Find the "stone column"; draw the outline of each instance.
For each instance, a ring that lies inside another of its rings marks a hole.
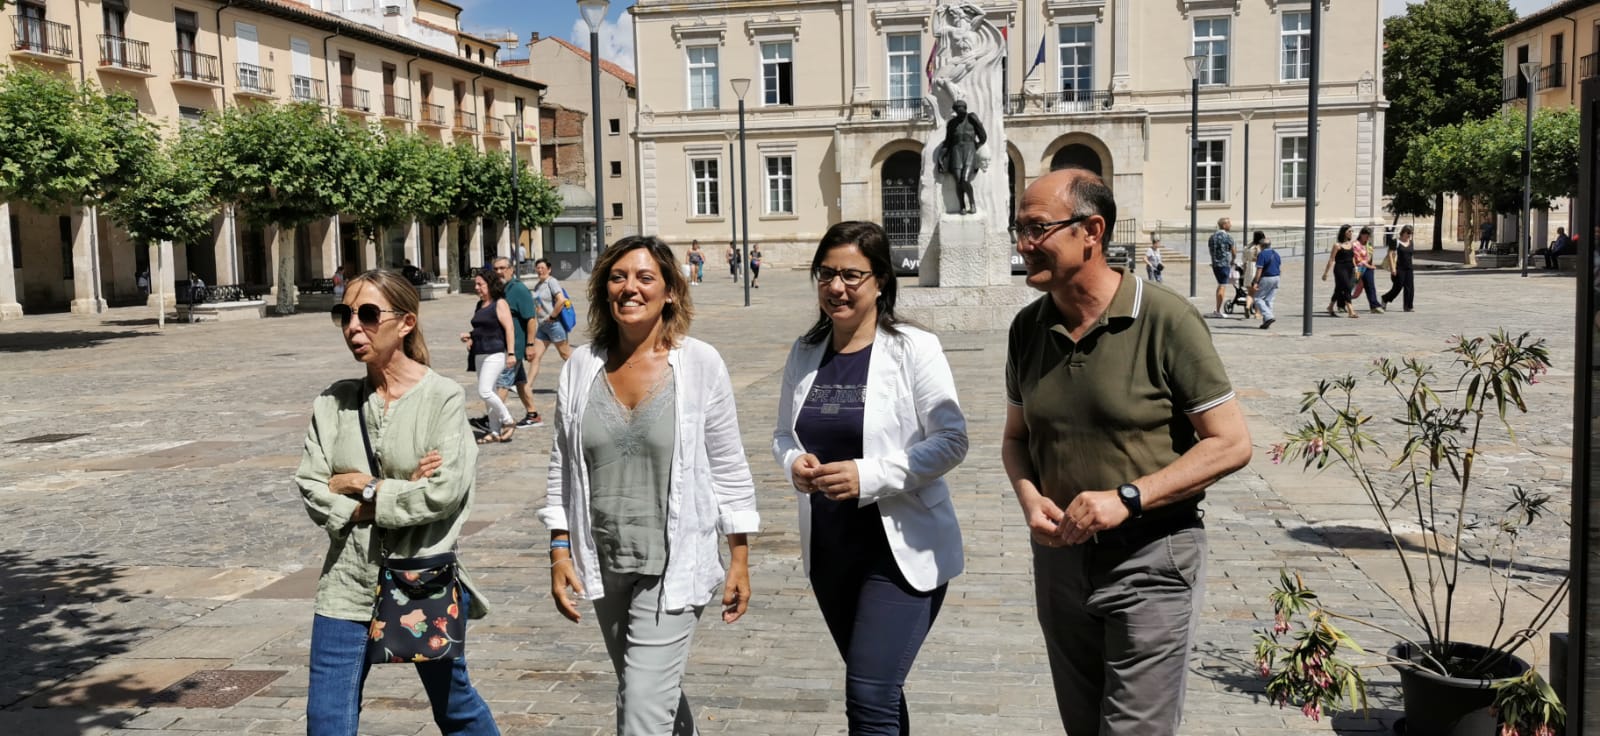
[[[512,254],[511,249],[511,235],[509,222],[503,222],[498,230],[497,236],[496,253],[497,257],[510,258]]]
[[[1131,82],[1130,60],[1131,52],[1131,29],[1132,23],[1131,0],[1114,0],[1112,15],[1113,30],[1115,37],[1113,48],[1113,64],[1112,89],[1116,92],[1125,92],[1129,90]]]
[[[149,269],[151,284],[151,291],[147,298],[147,306],[158,309],[163,312],[176,309],[173,243],[168,240],[149,246]]]
[[[222,219],[217,230],[214,242],[215,266],[214,280],[207,283],[211,285],[238,283],[237,275],[236,220],[234,210],[230,205],[223,209]],[[186,280],[188,274],[183,274]],[[199,274],[204,278],[205,274]]]
[[[98,314],[106,308],[104,300],[98,298],[95,287],[93,213],[91,209],[84,207],[74,207],[71,214],[73,285],[73,298],[71,302],[71,312],[77,314]]]
[[[362,241],[362,255],[363,261],[358,270],[363,271],[379,268],[382,264],[378,256],[378,239],[382,237],[382,232],[367,235]]]
[[[20,318],[23,313],[18,297],[16,264],[13,259],[13,244],[10,223],[10,204],[0,199],[0,320]]]
[[[320,267],[319,278],[332,278],[333,274],[343,265],[340,250],[338,217],[334,216],[327,221],[320,239]]]
[[[457,292],[456,281],[452,274],[454,268],[449,257],[449,232],[451,228],[448,221],[436,227],[436,241],[435,245],[436,253],[437,276],[444,279],[448,285],[447,293],[453,293]]]
[[[420,269],[422,264],[421,233],[421,225],[416,219],[412,219],[407,226],[407,233],[404,245],[404,258],[408,260]]]
[[[468,264],[474,266],[488,265],[475,262],[482,259],[483,219],[475,218],[470,225],[469,241],[466,245],[469,249]]]

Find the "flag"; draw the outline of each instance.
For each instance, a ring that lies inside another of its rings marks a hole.
[[[929,55],[928,60],[925,66],[925,72],[927,79],[930,84],[934,70],[935,59],[939,50],[939,39],[936,38]]]
[[[1028,78],[1038,66],[1044,63],[1045,59],[1046,37],[1041,37],[1040,43],[1035,57],[1024,79]]]

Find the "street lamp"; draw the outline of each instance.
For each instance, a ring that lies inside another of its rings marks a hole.
[[[1525,142],[1523,160],[1524,175],[1522,217],[1521,276],[1525,278],[1528,274],[1528,263],[1531,253],[1531,176],[1532,132],[1534,100],[1537,89],[1536,81],[1540,66],[1539,61],[1530,61],[1519,64],[1519,69],[1523,78],[1527,83],[1527,94],[1525,100]]]
[[[740,194],[741,202],[739,215],[743,225],[742,247],[744,272],[744,306],[750,306],[749,230],[746,135],[745,122],[745,96],[752,82],[749,78],[732,78],[729,83],[738,99],[738,130],[740,157]]]
[[[1191,79],[1190,165],[1187,177],[1190,181],[1190,197],[1189,201],[1190,217],[1189,248],[1190,271],[1189,276],[1189,298],[1195,298],[1197,294],[1197,273],[1198,267],[1197,250],[1198,225],[1196,168],[1198,160],[1198,101],[1200,72],[1208,57],[1198,55],[1193,55],[1183,58]]]
[[[599,58],[600,54],[599,31],[604,20],[609,6],[608,0],[578,0],[579,11],[590,30],[589,50],[591,71],[592,127],[594,166],[594,180],[597,254],[606,244],[605,219],[604,176],[602,154],[600,71]]]
[[[1244,143],[1243,170],[1243,206],[1241,236],[1245,238],[1252,238],[1249,226],[1250,176],[1250,122],[1255,111],[1248,109],[1239,111],[1244,123],[1243,137]]]
[[[521,246],[520,213],[518,207],[518,192],[520,173],[517,148],[520,141],[521,127],[519,115],[506,115],[504,119],[511,132],[511,174],[510,178],[511,200],[511,232],[513,240],[512,249],[514,260]],[[513,262],[513,271],[520,266],[520,263]]]

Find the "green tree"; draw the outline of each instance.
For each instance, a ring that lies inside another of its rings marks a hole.
[[[1443,127],[1415,138],[1407,150],[1407,157],[1398,174],[1404,185],[1421,190],[1449,193],[1489,203],[1496,213],[1520,212],[1523,192],[1523,160],[1526,127],[1524,115],[1510,109],[1504,114]],[[1545,208],[1552,199],[1574,196],[1577,188],[1577,169],[1573,164],[1579,157],[1580,118],[1577,109],[1536,110],[1533,127],[1533,165],[1530,178],[1532,207]]]
[[[279,243],[277,265],[277,312],[293,313],[294,234],[297,228],[344,211],[351,203],[351,197],[362,190],[362,165],[358,142],[361,132],[342,116],[330,121],[320,107],[310,102],[286,105],[261,105],[231,108],[208,123],[208,158],[217,177],[219,194],[251,222],[278,226]]]
[[[358,174],[355,178],[356,188],[345,211],[353,216],[358,232],[383,244],[386,230],[417,216],[430,206],[431,186],[425,175],[429,163],[427,149],[431,144],[420,136],[394,133],[378,128],[352,130],[352,158]]]
[[[78,84],[67,78],[27,67],[0,69],[0,200],[20,199],[45,210],[63,206],[94,205],[113,197],[137,176],[136,172],[158,143],[152,124],[139,115],[136,100],[124,95],[104,95],[91,86]]]
[[[510,221],[514,206],[521,228],[536,228],[552,222],[561,210],[561,201],[553,186],[544,177],[529,170],[525,161],[517,161],[515,194],[513,198],[511,157],[506,152],[494,151],[485,154],[484,170],[490,194],[484,205],[484,215],[499,220]]]
[[[201,163],[201,149],[195,132],[183,131],[150,156],[144,157],[136,167],[128,184],[107,207],[107,213],[135,242],[147,244],[168,241],[184,243],[206,239],[212,235],[213,220],[218,211],[215,171]]]
[[[1491,39],[1493,32],[1517,18],[1507,0],[1426,0],[1408,5],[1405,14],[1386,20],[1384,32],[1384,94],[1391,104],[1385,118],[1385,192],[1393,197],[1390,209],[1396,214],[1435,215],[1433,249],[1442,249],[1442,230],[1437,219],[1443,207],[1443,190],[1415,188],[1425,177],[1403,172],[1413,140],[1436,129],[1466,121],[1487,118],[1500,107],[1502,87],[1502,43]]]

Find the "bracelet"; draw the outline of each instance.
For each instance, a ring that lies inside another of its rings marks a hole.
[[[557,560],[553,561],[550,565],[551,569],[564,562],[572,562],[572,557],[567,557]]]
[[[559,539],[550,541],[550,549],[570,549],[571,545],[569,539]]]

